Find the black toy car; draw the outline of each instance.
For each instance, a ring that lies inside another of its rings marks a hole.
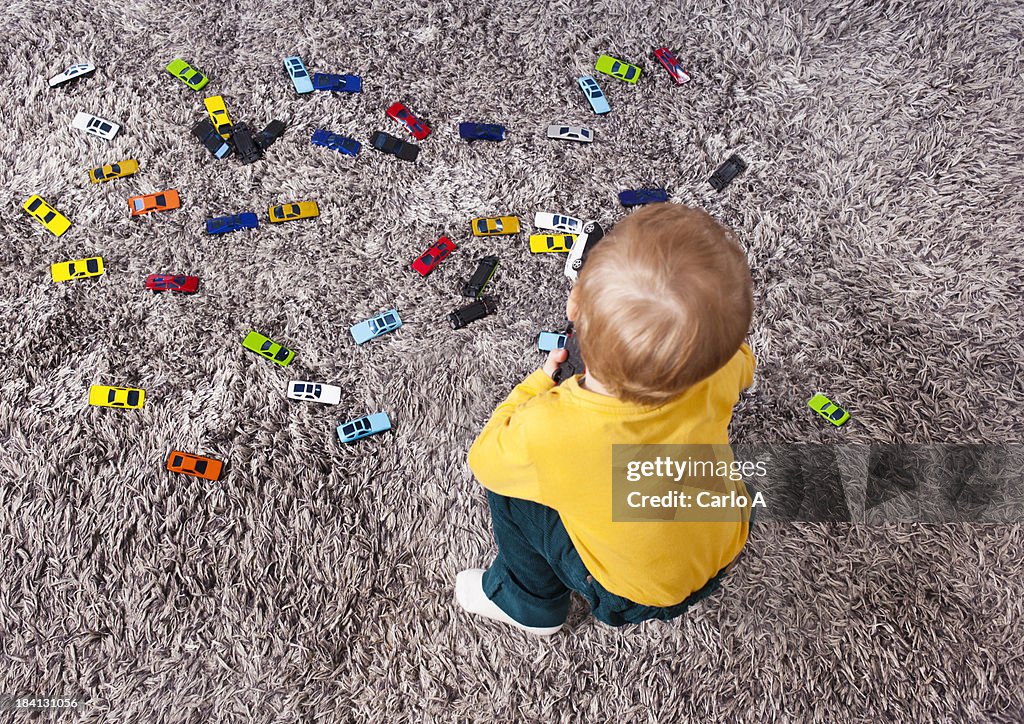
[[[246,123],[239,123],[235,125],[231,139],[237,154],[243,164],[249,164],[261,159],[263,155],[262,151],[253,138],[251,130]]]
[[[585,369],[585,365],[580,354],[576,336],[574,332],[573,324],[571,322],[565,330],[566,340],[564,348],[567,352],[567,359],[558,368],[555,372],[552,378],[556,384],[560,384],[567,379],[575,375],[584,373]]]
[[[493,275],[498,265],[499,261],[498,257],[494,256],[485,256],[478,261],[478,265],[472,276],[463,286],[461,292],[462,296],[478,298],[481,294]]]
[[[254,139],[259,148],[264,151],[272,145],[282,134],[286,126],[284,122],[276,119],[270,122],[266,127],[257,134]]]
[[[219,136],[211,122],[205,118],[192,126],[192,132],[215,157],[219,159],[223,159],[230,154],[232,150],[230,145]]]
[[[392,154],[404,160],[411,161],[415,161],[419,152],[419,146],[405,142],[387,133],[378,131],[374,133],[371,139],[371,145],[376,149],[383,152]]]
[[[451,312],[448,317],[453,329],[460,329],[472,322],[481,319],[494,313],[497,308],[497,303],[491,296],[485,296],[466,306]]]
[[[747,164],[737,155],[733,154],[721,165],[709,179],[709,182],[716,191],[720,192],[738,175],[747,168]]]

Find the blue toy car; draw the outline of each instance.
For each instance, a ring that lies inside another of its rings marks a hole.
[[[357,93],[361,91],[362,84],[360,76],[344,74],[342,75],[335,74],[315,73],[312,80],[314,89],[318,91],[327,91]]]
[[[506,130],[503,126],[496,124],[487,124],[467,122],[461,122],[459,125],[459,133],[462,138],[466,140],[480,140],[501,141],[505,139],[506,135]]]
[[[549,352],[555,349],[561,349],[566,347],[567,334],[544,331],[539,334],[537,340],[538,349],[542,351]]]
[[[305,67],[300,57],[296,56],[292,56],[284,58],[284,67],[289,76],[292,81],[297,93],[302,94],[309,93],[314,90],[313,84]]]
[[[350,443],[365,437],[392,429],[388,414],[381,412],[354,419],[338,426],[336,431],[342,444]]]
[[[350,329],[356,344],[362,344],[374,338],[396,329],[401,326],[402,322],[396,310],[392,309],[353,326]]]
[[[583,76],[578,79],[579,84],[591,105],[593,110],[597,114],[605,114],[610,112],[610,107],[604,95],[595,79],[590,76]]]
[[[232,232],[245,229],[251,229],[258,228],[258,218],[256,214],[251,212],[206,219],[207,234],[220,234]]]
[[[324,129],[316,129],[311,138],[312,144],[332,149],[344,154],[355,156],[360,152],[361,144],[354,139],[338,134],[332,133]]]
[[[623,206],[630,207],[655,203],[668,202],[668,197],[667,192],[663,189],[637,189],[633,190],[625,190],[619,193],[619,198],[620,202]]]

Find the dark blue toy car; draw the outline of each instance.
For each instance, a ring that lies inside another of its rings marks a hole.
[[[253,229],[258,227],[258,218],[255,213],[248,212],[244,213],[207,219],[206,224],[208,234],[221,234],[246,229]]]
[[[361,144],[354,139],[338,134],[332,133],[324,129],[316,129],[311,138],[312,144],[332,149],[344,154],[355,156],[360,152]]]
[[[321,91],[347,92],[354,93],[361,92],[361,77],[353,75],[346,75],[316,73],[313,77],[313,84],[314,90]]]
[[[466,140],[480,140],[501,141],[505,139],[506,134],[506,130],[503,126],[496,124],[487,124],[467,122],[463,122],[459,124],[459,132],[461,137]]]
[[[634,190],[625,190],[619,193],[619,200],[622,205],[628,207],[655,203],[668,202],[668,197],[667,192],[663,189],[636,189]]]

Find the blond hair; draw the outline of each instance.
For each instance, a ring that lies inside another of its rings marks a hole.
[[[752,284],[746,257],[732,233],[702,210],[664,203],[647,206],[621,220],[588,256],[573,293],[576,310],[576,326],[581,355],[596,378],[622,400],[652,406],[663,404],[724,366],[740,348],[753,317]]]

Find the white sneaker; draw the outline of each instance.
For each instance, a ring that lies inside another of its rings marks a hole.
[[[551,627],[532,627],[521,624],[506,613],[496,604],[488,598],[483,589],[482,578],[484,573],[484,569],[466,569],[457,574],[455,585],[455,600],[467,612],[511,625],[522,630],[538,636],[549,636],[561,631],[562,625]]]

